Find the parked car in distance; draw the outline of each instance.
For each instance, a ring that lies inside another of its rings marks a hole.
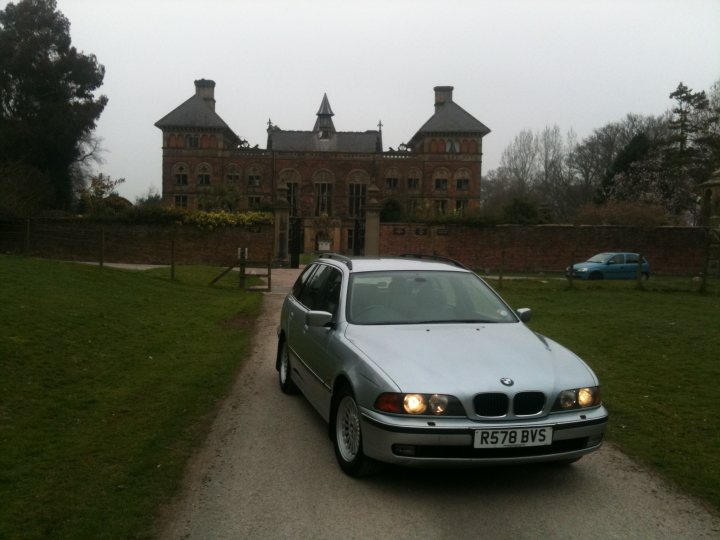
[[[571,462],[601,447],[609,413],[602,404],[598,378],[580,358],[559,344],[530,330],[525,324],[531,313],[527,308],[513,310],[481,278],[457,262],[433,257],[363,258],[326,253],[305,268],[284,301],[281,312],[276,363],[281,391],[288,394],[300,391],[328,423],[328,430],[340,468],[352,477],[367,474],[380,462],[411,466],[464,466],[554,461]]]
[[[572,274],[574,278],[593,280],[610,279],[636,279],[637,275],[639,257],[638,253],[614,252],[598,253],[587,260],[573,265]],[[643,257],[641,269],[641,278],[646,279],[650,278],[650,267],[648,261]],[[566,276],[569,276],[570,268],[566,267]]]

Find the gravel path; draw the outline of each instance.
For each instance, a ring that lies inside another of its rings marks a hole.
[[[356,481],[344,475],[337,466],[325,424],[303,398],[279,393],[274,366],[278,317],[282,299],[297,275],[297,270],[273,271],[273,292],[264,295],[264,309],[258,323],[252,354],[215,420],[209,438],[188,465],[183,492],[167,506],[157,526],[157,537],[168,539],[309,538],[320,539],[363,539],[564,538],[672,539],[720,538],[720,517],[642,469],[610,445],[569,467],[544,466],[425,471],[391,468],[376,477]]]

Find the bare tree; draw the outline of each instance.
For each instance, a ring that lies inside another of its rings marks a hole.
[[[538,150],[539,151],[537,139],[531,130],[523,130],[514,138],[512,142],[503,152],[501,158],[501,166],[515,183],[520,194],[525,194],[528,190],[537,171]]]

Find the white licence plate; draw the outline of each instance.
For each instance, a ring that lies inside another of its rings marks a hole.
[[[474,447],[479,448],[527,447],[528,446],[540,446],[552,444],[553,427],[549,426],[544,427],[524,428],[488,429],[475,430]]]

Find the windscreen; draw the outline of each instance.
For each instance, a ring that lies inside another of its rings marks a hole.
[[[410,324],[433,323],[514,323],[518,320],[507,305],[481,280],[474,274],[466,272],[419,271],[360,272],[351,276],[347,312],[348,321],[354,324]]]

